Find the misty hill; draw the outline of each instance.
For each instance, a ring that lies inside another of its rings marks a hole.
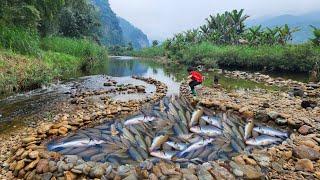
[[[264,27],[273,27],[282,25],[287,24],[291,27],[299,27],[300,31],[295,33],[294,36],[293,43],[300,43],[308,41],[312,36],[312,28],[309,26],[312,25],[318,27],[320,27],[320,19],[319,17],[320,11],[316,12],[314,12],[296,16],[294,15],[284,15],[268,18],[257,19],[253,20],[249,19],[247,25],[250,26],[255,26],[260,24]]]
[[[98,15],[100,20],[100,32],[99,37],[101,37],[101,43],[108,46],[117,45],[125,45],[132,41],[134,48],[138,49],[144,47],[148,47],[149,43],[147,36],[139,29],[135,27],[130,23],[122,18],[117,17],[115,13],[113,12],[111,8],[108,0],[91,0],[91,2],[95,7],[98,11]]]
[[[106,0],[91,0],[92,4],[95,6],[98,11],[98,15],[100,19],[101,32],[101,42],[105,45],[120,45],[124,44],[124,41],[122,35],[122,29],[120,28],[118,20],[116,15],[112,10],[108,1]]]
[[[147,35],[146,35],[139,29],[126,20],[118,16],[119,24],[123,32],[123,37],[126,44],[127,44],[131,42],[132,44],[135,49],[139,49],[144,48],[149,46],[149,41]]]

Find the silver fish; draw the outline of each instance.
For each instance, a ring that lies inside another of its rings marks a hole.
[[[135,161],[142,162],[143,160],[143,158],[139,152],[138,154],[138,152],[134,147],[130,147],[128,150],[128,152],[132,159],[137,160]]]
[[[222,128],[222,124],[220,120],[218,120],[220,119],[214,116],[209,116],[211,117],[207,116],[202,116],[201,119],[202,119],[208,123],[221,129]]]
[[[269,145],[277,142],[281,142],[282,140],[281,138],[277,138],[272,136],[264,135],[260,135],[262,136],[259,136],[255,138],[253,138],[246,140],[246,144],[256,146]]]
[[[161,159],[170,160],[175,156],[177,152],[173,151],[156,151],[149,153],[152,154],[150,155]]]
[[[178,154],[180,155],[178,156],[183,156],[185,153],[196,150],[205,146],[214,141],[214,139],[213,138],[209,138],[211,139],[202,140],[191,145],[186,149]]]
[[[176,142],[172,141],[167,141],[166,144],[175,149],[181,151],[187,148],[188,145],[185,143]]]
[[[254,123],[252,119],[251,121],[246,124],[245,127],[245,132],[244,139],[246,140],[252,136],[252,131],[254,127]]]
[[[169,136],[167,135],[160,135],[156,137],[153,139],[153,140],[151,145],[149,149],[150,152],[161,146],[166,140],[167,142],[167,140]]]
[[[218,128],[213,126],[207,125],[209,126],[198,126],[192,127],[191,126],[190,131],[198,134],[212,137],[214,136],[221,135],[222,133],[222,131]]]
[[[196,124],[198,123],[200,117],[201,117],[203,113],[203,109],[201,106],[200,108],[193,112],[189,125],[189,127],[191,127]]]
[[[75,147],[92,146],[100,144],[105,143],[105,141],[101,140],[82,139],[78,139],[80,140],[70,141],[72,142],[67,142],[51,146],[51,148],[49,145],[49,150],[52,150],[58,148]]]
[[[254,127],[253,130],[259,133],[271,136],[282,137],[286,138],[288,137],[288,133],[279,131],[269,127]]]
[[[125,125],[127,126],[132,125],[138,124],[146,122],[149,122],[155,120],[155,117],[149,116],[145,116],[141,115],[136,117],[135,117],[131,119],[125,121],[124,124]]]

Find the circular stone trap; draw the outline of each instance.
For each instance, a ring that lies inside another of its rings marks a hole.
[[[55,151],[65,155],[78,155],[87,161],[108,162],[118,165],[125,164],[135,164],[147,160],[156,161],[162,159],[182,163],[186,162],[199,163],[220,159],[227,160],[243,152],[249,152],[253,149],[266,147],[281,143],[288,137],[288,133],[248,120],[244,120],[238,115],[231,113],[216,113],[209,109],[201,107],[193,108],[186,100],[172,96],[171,98],[165,98],[148,109],[135,116],[130,117],[123,121],[118,121],[112,120],[102,125],[91,128],[82,129],[66,137],[49,142],[47,146],[49,151]]]

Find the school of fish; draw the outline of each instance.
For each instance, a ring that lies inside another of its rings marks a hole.
[[[159,102],[155,104],[147,111],[122,120],[114,120],[93,128],[88,128],[80,130],[66,137],[56,140],[51,141],[47,146],[49,150],[58,152],[65,155],[79,155],[85,160],[114,163],[118,165],[139,163],[146,160],[157,161],[161,159],[184,163],[192,162],[195,163],[201,163],[218,159],[222,159],[226,160],[237,155],[243,151],[247,152],[255,148],[263,148],[270,145],[280,143],[288,137],[288,133],[256,123],[253,119],[243,119],[236,114],[228,113],[217,113],[212,110],[202,107],[192,107],[183,97],[171,96],[163,99]]]

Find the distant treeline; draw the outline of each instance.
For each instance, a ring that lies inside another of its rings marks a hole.
[[[168,39],[159,46],[141,50],[132,54],[138,56],[144,56],[148,57],[155,56],[165,56],[171,60],[190,65],[195,65],[202,64],[211,67],[218,65],[223,66],[230,66],[260,69],[295,71],[310,71],[315,63],[320,61],[320,29],[313,27],[314,38],[307,43],[302,45],[293,45],[289,43],[292,39],[293,33],[300,30],[297,28],[291,28],[287,25],[280,26],[272,28],[263,28],[259,25],[254,27],[246,28],[245,21],[250,17],[244,14],[244,10],[232,10],[234,11],[213,15],[206,19],[207,23],[199,27],[199,28],[176,34],[173,38]]]

